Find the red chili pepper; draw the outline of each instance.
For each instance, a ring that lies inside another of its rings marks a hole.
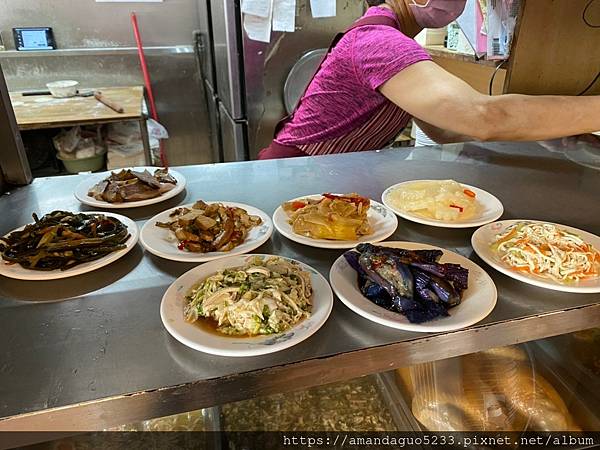
[[[329,193],[325,193],[324,192],[323,197],[333,200],[337,199],[339,200],[348,201],[352,203],[359,204],[365,204],[365,205],[369,203],[369,199],[362,197],[352,197],[341,195],[337,195]]]
[[[296,201],[292,203],[292,208],[295,210],[297,210],[305,207],[306,205],[306,203],[300,201]]]
[[[452,204],[448,205],[453,208],[459,209],[459,213],[460,212],[462,213],[464,210],[464,208],[460,206]]]
[[[179,250],[184,250],[185,246],[187,242],[188,241],[182,241],[177,245],[179,246],[177,246]]]
[[[462,192],[466,193],[464,194],[472,198],[475,198],[476,196],[476,194],[472,191],[468,189],[464,189],[464,191]]]

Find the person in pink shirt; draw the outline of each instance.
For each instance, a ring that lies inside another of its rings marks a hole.
[[[455,20],[463,11],[466,0],[367,0],[371,6],[363,17],[344,33],[337,36],[293,113],[278,124],[273,142],[259,153],[259,159],[319,155],[379,149],[389,145],[413,117],[422,130],[436,142],[545,140],[592,132],[600,129],[600,96],[573,97],[567,96],[531,96],[515,94],[488,96],[480,93],[433,62],[428,54],[413,38],[422,28],[440,28]]]

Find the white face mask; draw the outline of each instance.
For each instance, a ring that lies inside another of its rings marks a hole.
[[[423,5],[416,3],[416,0],[412,0],[410,4],[411,10],[417,24],[423,28],[440,28],[446,26],[460,16],[465,8],[466,0],[429,0]]]

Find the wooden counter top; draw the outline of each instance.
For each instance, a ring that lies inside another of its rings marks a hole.
[[[55,98],[49,95],[22,96],[22,92],[11,92],[10,97],[18,125],[21,130],[50,128],[113,122],[127,120],[138,120],[142,117],[143,87],[139,86],[125,87],[101,88],[95,89],[101,91],[106,98],[118,104],[124,108],[124,113],[118,113],[96,100],[93,96],[85,97]],[[81,89],[83,93],[88,89]]]

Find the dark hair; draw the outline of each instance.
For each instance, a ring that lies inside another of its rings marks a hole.
[[[366,3],[370,6],[376,6],[385,3],[385,0],[366,0]]]

